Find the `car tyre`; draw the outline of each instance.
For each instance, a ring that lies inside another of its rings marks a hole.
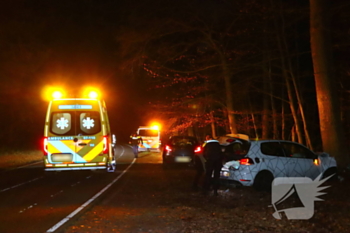
[[[256,176],[254,180],[253,187],[258,191],[262,191],[271,192],[271,187],[274,177],[271,172],[267,171],[260,171]]]

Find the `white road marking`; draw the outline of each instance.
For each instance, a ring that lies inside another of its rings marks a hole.
[[[28,207],[24,209],[19,211],[19,213],[22,213],[27,210],[32,208],[37,205],[37,203],[33,203],[35,204],[31,205]]]
[[[124,151],[125,153],[124,147],[120,145],[123,150],[121,154],[116,158],[114,159],[117,159],[121,157],[122,155],[123,157]]]
[[[73,187],[80,184],[80,181],[76,181],[78,182],[71,184],[71,187]]]
[[[20,166],[7,169],[1,172],[4,173],[15,170],[27,167],[38,164],[43,163],[43,161],[37,161],[39,162],[35,162],[27,164]]]
[[[136,159],[134,158],[131,164],[117,177],[110,183],[104,188],[99,192],[92,197],[92,198],[87,201],[82,205],[59,222],[49,229],[47,232],[53,232],[56,230],[72,218],[87,206],[90,204],[97,198],[107,190],[117,181],[126,173],[131,166],[135,163]]]
[[[62,191],[64,190],[60,190],[60,191],[50,196],[50,197],[54,197],[64,192]]]
[[[15,185],[8,188],[7,188],[0,190],[0,193],[6,191],[8,191],[9,190],[23,185],[26,184],[30,183],[36,180],[38,180],[42,178],[44,178],[42,177],[44,176],[40,177],[30,180],[26,182]]]

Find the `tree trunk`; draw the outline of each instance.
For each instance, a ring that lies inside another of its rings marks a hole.
[[[232,86],[231,83],[231,73],[229,70],[224,54],[220,53],[221,58],[222,62],[222,66],[224,79],[225,83],[226,99],[227,111],[229,124],[230,132],[231,134],[235,134],[238,133],[237,130],[236,123],[234,115],[233,104]]]
[[[295,93],[297,100],[297,104],[300,111],[301,116],[303,125],[304,132],[305,136],[306,144],[311,150],[313,150],[312,143],[311,145],[311,140],[309,136],[308,128],[307,127],[307,123],[304,112],[303,103],[302,99],[299,93],[300,93],[299,88],[297,84],[295,74],[294,76],[294,71],[290,58],[289,60],[290,55],[287,48],[288,48],[285,35],[283,38],[284,45],[286,49],[287,60],[287,64],[289,68],[289,71],[290,75],[293,85]]]
[[[287,59],[284,52],[283,51],[288,48],[284,48],[281,39],[281,35],[277,33],[276,38],[277,36],[277,42],[280,54],[281,64],[282,68],[283,76],[285,80],[287,90],[287,94],[289,101],[291,111],[295,125],[295,131],[297,135],[299,143],[303,144],[303,140],[301,127],[297,112],[295,105],[295,101],[294,99],[292,87],[290,83],[289,76],[287,70],[287,64],[286,59]],[[278,29],[277,22],[275,22],[276,26]]]
[[[252,121],[255,134],[255,138],[258,139],[259,139],[259,136],[255,120],[254,112],[252,106],[250,99],[248,97],[250,111],[251,113]]]
[[[270,130],[269,117],[270,113],[269,109],[270,105],[269,96],[265,94],[264,94],[263,99],[262,119],[262,139],[268,139],[269,137],[269,128]],[[269,91],[268,78],[266,72],[263,77],[264,79],[263,88],[265,93],[268,93]]]
[[[338,166],[344,167],[350,162],[348,151],[345,141],[344,132],[341,124],[340,113],[340,108],[338,104],[339,100],[337,96],[337,91],[332,68],[333,66],[329,29],[328,0],[310,0],[310,39],[314,72],[316,90],[320,124],[320,129],[323,147],[323,150],[336,158]]]
[[[273,130],[273,139],[277,139],[279,137],[278,134],[278,123],[277,110],[276,110],[274,98],[273,99],[274,90],[272,82],[271,73],[271,63],[269,62],[268,74],[269,84],[269,92],[273,94],[271,95],[270,96],[271,108],[272,112]]]
[[[281,118],[281,136],[282,140],[285,140],[285,134],[286,136],[285,130],[286,126],[285,125],[286,118],[285,120],[285,104],[282,100],[281,105],[282,103]]]
[[[210,111],[209,115],[211,123],[211,127],[212,135],[213,138],[216,138],[216,133],[215,120],[214,116],[213,111]]]

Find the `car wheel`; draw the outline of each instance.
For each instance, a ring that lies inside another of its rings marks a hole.
[[[330,176],[331,176],[333,177],[329,178],[329,181],[334,181],[338,179],[337,170],[337,168],[335,167],[330,167],[332,168],[328,168],[323,174],[322,179],[324,179]]]
[[[258,191],[264,191],[271,192],[271,186],[274,178],[270,171],[262,171],[257,174],[254,180],[253,187]]]

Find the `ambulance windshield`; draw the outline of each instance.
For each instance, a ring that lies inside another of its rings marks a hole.
[[[150,130],[152,129],[148,130],[144,129],[140,129],[138,134],[141,136],[157,137],[158,137],[159,133],[159,131],[157,130]]]

